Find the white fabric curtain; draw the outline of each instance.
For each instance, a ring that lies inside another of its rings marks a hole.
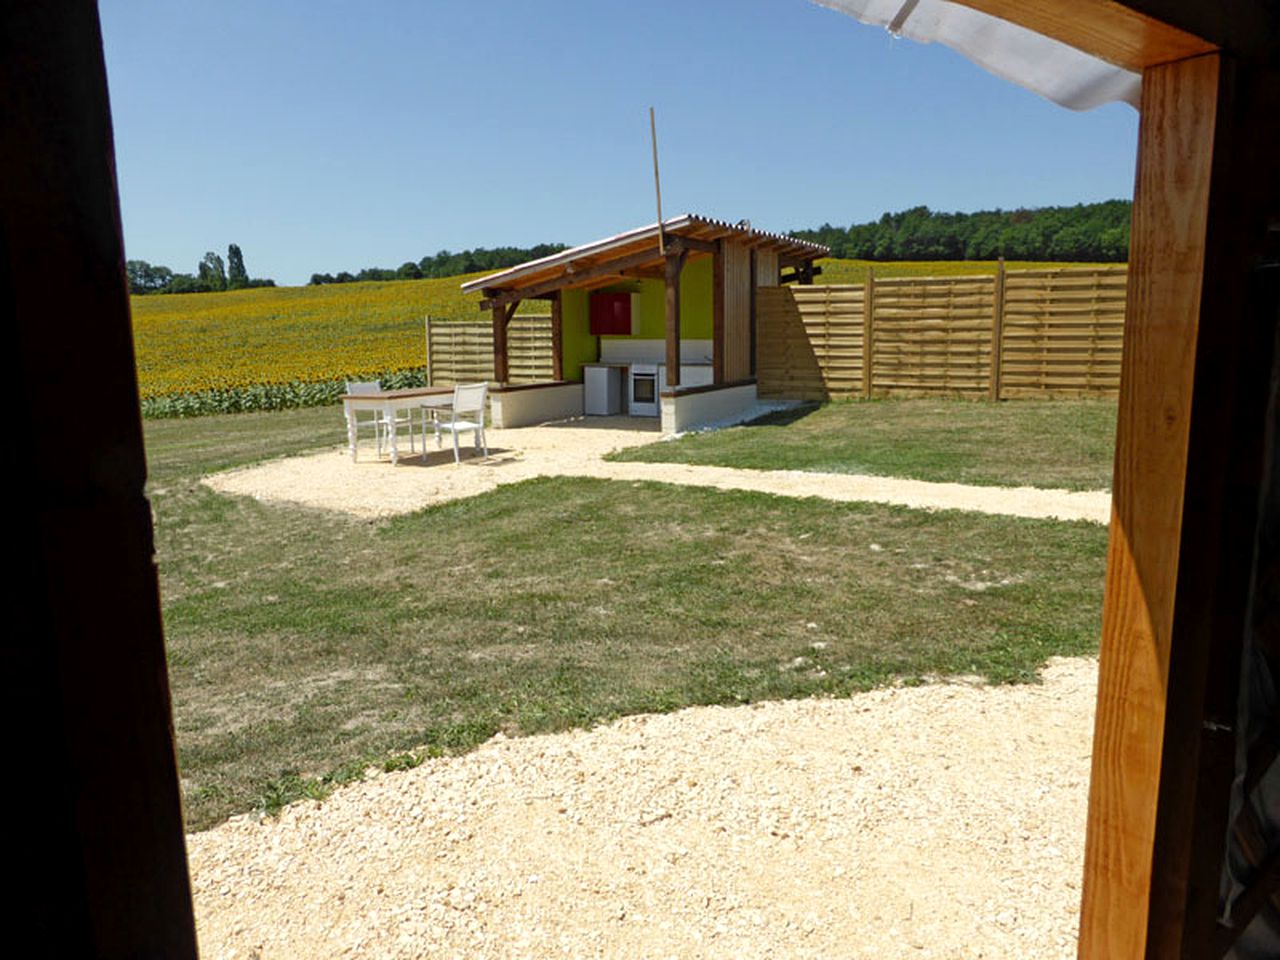
[[[846,14],[864,23],[887,27],[893,34],[923,43],[937,42],[952,48],[988,71],[1070,109],[1087,110],[1109,102],[1120,101],[1139,106],[1141,75],[1121,68],[1035,32],[965,6],[943,0],[813,0],[821,5]]]

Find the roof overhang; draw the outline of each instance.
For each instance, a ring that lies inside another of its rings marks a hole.
[[[489,298],[510,299],[520,295],[526,298],[543,296],[558,290],[603,286],[623,280],[660,275],[664,258],[659,246],[659,224],[651,224],[506,269],[462,284],[463,292],[482,291]],[[744,222],[736,224],[690,214],[664,220],[661,233],[665,245],[683,246],[690,257],[710,255],[716,241],[727,240],[754,249],[773,251],[783,265],[806,263],[829,254],[829,249],[822,245],[783,235],[753,229]]]
[[[1084,111],[1117,100],[1138,107],[1143,68],[1212,51],[1213,44],[1110,0],[1080,0],[1070,5],[1039,0],[813,0],[869,24],[883,26],[893,34],[923,43],[937,42],[954,49],[988,71],[1068,108]]]

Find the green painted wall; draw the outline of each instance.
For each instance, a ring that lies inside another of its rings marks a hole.
[[[561,292],[562,304],[561,310],[562,324],[563,375],[565,380],[582,380],[582,363],[594,362],[597,358],[597,338],[590,335],[587,292],[580,290],[566,290]]]
[[[686,263],[681,279],[681,338],[710,340],[712,336],[712,259],[707,256]],[[562,329],[565,379],[577,380],[582,378],[581,365],[597,359],[597,338],[589,334],[589,318],[588,293],[580,290],[562,291]],[[630,291],[639,293],[637,322],[633,322],[634,337],[607,337],[612,340],[641,339],[665,340],[665,284],[658,280],[642,280],[603,289],[611,291]]]

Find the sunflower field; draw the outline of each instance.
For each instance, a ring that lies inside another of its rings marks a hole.
[[[417,386],[425,383],[424,319],[477,319],[479,295],[465,296],[458,287],[468,276],[455,278],[254,289],[204,294],[137,296],[131,300],[139,388],[145,417],[166,417],[318,405],[336,401],[347,379],[379,379],[391,387]]]

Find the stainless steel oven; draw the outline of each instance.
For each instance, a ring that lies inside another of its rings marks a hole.
[[[631,416],[659,416],[658,378],[658,369],[656,364],[631,364],[629,373],[628,411]]]

